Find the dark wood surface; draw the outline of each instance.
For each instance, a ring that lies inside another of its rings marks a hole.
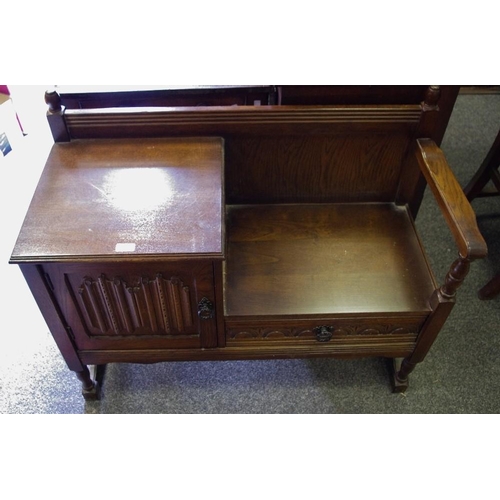
[[[394,201],[400,180],[402,162],[412,135],[412,129],[403,125],[388,132],[381,123],[378,131],[370,131],[371,124],[361,125],[355,130],[349,127],[330,135],[269,137],[261,136],[242,139],[230,137],[226,141],[226,200],[230,204],[261,203],[271,203],[362,202],[387,202]]]
[[[487,246],[477,226],[475,214],[460,186],[447,163],[445,156],[433,141],[429,139],[418,139],[417,159],[428,184],[434,195],[455,239],[461,256],[470,260],[485,257],[487,253]]]
[[[122,349],[161,348],[188,348],[215,347],[217,343],[216,315],[206,321],[198,315],[198,305],[205,298],[213,304],[217,303],[213,284],[214,274],[212,262],[207,260],[137,262],[131,262],[124,258],[115,262],[73,263],[54,263],[39,265],[43,275],[54,295],[66,324],[70,329],[77,349],[112,349],[118,346]]]
[[[99,364],[127,362],[134,363],[153,363],[167,361],[203,361],[236,360],[283,359],[306,358],[326,358],[353,359],[367,357],[402,357],[410,355],[416,343],[407,338],[401,341],[401,338],[380,335],[368,340],[345,342],[335,342],[322,343],[318,342],[308,345],[300,345],[293,342],[261,345],[257,343],[220,348],[206,349],[154,349],[126,350],[114,349],[83,351],[78,352],[84,364]]]
[[[494,298],[500,294],[500,274],[496,274],[493,278],[484,285],[478,292],[478,297],[482,300],[488,300]]]
[[[77,352],[75,344],[72,338],[68,335],[67,324],[51,287],[47,286],[43,271],[39,266],[30,264],[22,265],[21,263],[20,268],[47,325],[54,340],[69,369],[76,372],[82,372],[85,368]]]
[[[429,311],[428,298],[436,287],[406,208],[388,204],[353,204],[319,205],[288,205],[234,206],[229,208],[227,223],[227,258],[225,264],[225,317],[277,317],[358,313],[362,314],[383,313],[413,313]]]
[[[463,190],[469,201],[473,201],[476,197],[493,196],[498,196],[500,193],[500,175],[498,171],[500,164],[500,129],[493,143],[481,165]],[[493,185],[493,189],[485,189],[490,181]]]
[[[442,140],[454,106],[460,87],[458,86],[430,86],[425,93],[422,105],[423,112],[416,132],[413,138],[430,138],[439,146]],[[401,169],[401,181],[397,198],[397,203],[407,203],[413,216],[416,219],[421,204],[426,186],[426,181],[413,151],[414,143],[408,149],[406,158]]]
[[[282,85],[278,87],[280,94],[280,102],[284,105],[293,105],[304,104],[308,105],[321,104],[328,105],[349,104],[354,102],[365,105],[372,104],[392,104],[411,103],[418,104],[424,100],[425,93],[427,89],[426,85],[416,86],[368,85],[346,86],[324,85]]]
[[[49,157],[12,255],[12,262],[54,261],[89,257],[93,259],[150,256],[190,257],[202,255],[221,258],[223,253],[222,144],[220,139],[207,138],[189,139],[108,140],[78,141],[55,144]]]
[[[305,136],[330,135],[337,133],[346,135],[352,132],[379,133],[384,131],[390,133],[403,129],[414,130],[418,124],[421,117],[422,109],[420,105],[382,105],[364,106],[354,105],[332,106],[224,106],[198,107],[138,107],[72,110],[65,110],[64,121],[71,139],[135,137],[196,136],[264,136],[268,135],[283,136]]]
[[[500,129],[499,131],[479,168],[464,188],[464,193],[469,201],[488,196],[500,196],[500,175],[499,171],[500,165]],[[481,300],[486,300],[494,298],[500,294],[500,273],[498,273],[487,283],[479,290],[478,295]]]
[[[114,107],[143,106],[176,106],[243,105],[266,105],[275,103],[277,91],[273,85],[241,86],[230,85],[212,86],[205,85],[189,86],[148,86],[144,87],[138,86],[120,86],[103,85],[99,86],[58,86],[57,91],[61,97],[62,105],[69,109],[107,108]]]
[[[247,359],[325,356],[345,357],[380,356],[399,358],[394,379],[399,390],[408,387],[408,375],[425,357],[455,303],[455,293],[468,272],[470,260],[484,256],[486,251],[471,209],[437,145],[443,136],[459,87],[387,86],[280,86],[280,105],[259,106],[147,107],[138,99],[128,108],[67,109],[57,95],[48,95],[49,119],[56,140],[16,245],[10,262],[19,263],[69,367],[77,373],[87,397],[96,387],[84,365],[91,363],[128,362],[148,363],[169,360]],[[461,255],[452,263],[441,287],[436,283],[413,224],[427,180],[456,240]],[[96,95],[82,96],[90,104]]]

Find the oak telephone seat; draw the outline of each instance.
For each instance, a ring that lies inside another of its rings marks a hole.
[[[313,87],[277,86],[277,104],[226,106],[64,108],[64,94],[47,93],[48,117],[55,141],[10,260],[20,267],[69,369],[81,379],[85,398],[99,398],[99,385],[87,367],[110,363],[322,357],[347,358],[373,356],[392,358],[395,366],[391,378],[395,392],[407,389],[409,373],[424,359],[454,305],[457,290],[467,274],[470,262],[487,254],[471,208],[439,148],[458,91],[456,87]],[[458,254],[446,277],[435,279],[414,224],[426,184],[430,187],[456,241]]]

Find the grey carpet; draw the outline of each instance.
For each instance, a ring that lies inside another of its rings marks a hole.
[[[458,303],[426,359],[411,375],[410,388],[405,395],[391,393],[386,360],[380,359],[341,360],[330,359],[223,362],[177,362],[152,365],[108,365],[104,382],[104,396],[101,401],[85,403],[80,395],[80,384],[67,369],[50,336],[43,330],[30,337],[35,339],[20,352],[5,353],[0,370],[0,413],[347,413],[497,413],[500,409],[500,299],[481,301],[477,298],[477,290],[500,269],[500,197],[473,201],[480,228],[489,246],[490,257],[473,264],[468,278],[458,294]],[[442,147],[460,183],[464,186],[482,161],[500,126],[500,95],[461,95],[456,105]],[[426,193],[417,224],[437,277],[442,280],[456,255],[454,243],[431,195]]]

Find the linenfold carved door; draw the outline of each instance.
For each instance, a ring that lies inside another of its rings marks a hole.
[[[213,267],[210,261],[197,261],[186,263],[133,263],[74,264],[44,265],[43,272],[47,283],[52,289],[68,327],[68,331],[73,337],[78,349],[84,350],[103,349],[141,349],[211,347],[216,346],[215,299],[213,288]]]

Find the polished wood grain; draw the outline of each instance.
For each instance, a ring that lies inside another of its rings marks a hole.
[[[251,203],[384,202],[394,201],[400,180],[402,161],[413,133],[403,126],[400,130],[385,133],[381,131],[370,133],[364,128],[357,131],[343,131],[333,135],[268,137],[264,136],[245,138],[227,138],[226,143],[226,199],[228,204],[247,204]]]
[[[454,106],[460,90],[460,86],[454,85],[444,85],[442,86],[430,86],[426,91],[423,99],[421,105],[424,112],[421,117],[417,133],[416,138],[430,138],[439,146],[441,143],[451,116]]]
[[[439,91],[433,90],[430,86],[424,97],[421,104],[423,112],[416,132],[414,138],[430,138],[439,146],[442,140],[458,95],[460,86],[439,86]],[[413,217],[416,218],[421,204],[426,186],[426,181],[421,171],[415,156],[412,145],[408,150],[407,156],[403,163],[400,185],[397,197],[398,203],[407,204]],[[432,102],[433,96],[438,98],[437,104],[435,98]],[[424,99],[431,99],[427,104]]]
[[[208,260],[170,261],[130,261],[122,257],[115,262],[108,261],[89,263],[45,263],[39,266],[65,320],[66,325],[70,327],[74,342],[78,349],[91,349],[114,348],[117,344],[123,349],[158,348],[189,348],[212,347],[217,346],[217,316],[207,320],[201,319],[198,314],[198,306],[202,299],[208,299],[215,307],[217,300],[214,289],[214,264]]]
[[[315,205],[285,205],[233,206],[229,208],[227,220],[227,259],[225,263],[225,317],[243,317],[257,319],[263,316],[277,317],[356,313],[429,312],[428,299],[436,287],[407,210],[392,204],[319,204]]]
[[[70,370],[78,372],[85,371],[85,367],[82,363],[78,354],[76,346],[67,329],[68,325],[65,319],[57,300],[51,287],[47,285],[47,279],[41,266],[29,264],[31,265],[20,265],[20,268],[37,304],[50,331],[64,359]]]
[[[154,363],[166,361],[204,361],[237,360],[280,359],[309,358],[327,358],[354,359],[366,357],[404,357],[410,355],[415,346],[415,342],[408,338],[402,339],[380,336],[361,342],[357,341],[341,342],[316,343],[308,345],[286,344],[280,343],[261,345],[250,345],[209,349],[152,349],[130,350],[111,349],[87,351],[79,351],[80,357],[85,364],[98,364],[127,362],[134,363]]]
[[[403,390],[407,387],[409,374],[414,370],[418,363],[422,362],[425,358],[454,307],[457,289],[462,285],[469,271],[471,261],[483,257],[487,254],[487,248],[483,238],[477,226],[475,214],[467,199],[445,159],[444,154],[431,139],[417,139],[414,151],[415,158],[439,206],[456,242],[459,252],[459,257],[452,263],[443,283],[439,288],[434,291],[429,301],[432,311],[422,328],[413,351],[410,355],[401,360],[395,367],[394,382],[395,391]]]
[[[366,201],[394,201],[399,186],[402,164],[422,113],[421,105],[395,106],[386,105],[365,107],[353,106],[324,107],[320,106],[283,106],[198,108],[86,110],[67,112],[65,116],[71,136],[76,138],[151,135],[217,134],[225,137],[226,198],[228,203],[321,202]]]
[[[79,141],[55,144],[50,154],[12,255],[12,262],[57,261],[90,257],[94,260],[101,258],[117,259],[126,256],[133,258],[163,256],[178,257],[208,256],[221,259],[223,252],[223,216],[222,143],[220,139],[202,138],[194,139],[107,140]]]
[[[400,130],[402,127],[413,128],[418,124],[422,110],[420,105],[407,105],[399,106],[391,105],[363,107],[353,105],[349,106],[248,106],[174,107],[126,108],[67,110],[63,116],[71,139],[168,136],[177,135],[215,136],[244,135],[312,135],[361,130],[368,132]]]
[[[437,145],[442,139],[458,88],[447,86],[279,86],[278,106],[145,107],[138,94],[129,95],[131,108],[67,110],[56,95],[48,95],[49,119],[56,140],[10,261],[19,264],[66,361],[82,382],[84,397],[98,397],[99,387],[85,365],[118,362],[152,363],[161,361],[383,356],[396,359],[393,379],[395,390],[407,389],[409,373],[424,359],[455,304],[458,289],[464,281],[471,261],[487,253],[472,211]],[[442,283],[437,285],[413,223],[428,181],[457,242],[459,254]],[[79,106],[116,102],[127,106],[120,95],[82,95]],[[218,104],[227,104],[223,89]]]
[[[462,189],[450,168],[443,153],[431,139],[418,139],[417,159],[424,175],[450,228],[462,257],[470,260],[484,257],[487,253],[487,246],[477,226],[475,214]]]
[[[414,370],[418,363],[423,361],[431,348],[441,330],[445,324],[455,304],[455,296],[444,296],[440,289],[435,291],[430,298],[429,303],[432,309],[432,313],[428,317],[421,330],[412,353],[403,359],[398,367],[396,367],[396,371],[394,375],[396,384],[406,388],[408,385],[408,375]]]
[[[330,316],[323,316],[312,319],[274,320],[236,319],[226,318],[226,347],[245,349],[260,346],[264,348],[282,346],[285,350],[290,346],[301,347],[306,353],[308,349],[314,349],[321,345],[329,352],[333,349],[340,353],[349,349],[352,354],[368,355],[371,349],[373,354],[378,351],[382,345],[396,347],[401,350],[405,346],[409,353],[413,350],[418,334],[426,318],[424,312],[417,315],[386,315],[341,314]]]

